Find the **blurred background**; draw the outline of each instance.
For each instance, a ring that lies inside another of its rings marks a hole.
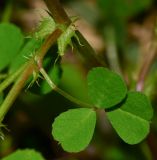
[[[80,100],[88,102],[86,82],[86,75],[89,69],[95,66],[104,66],[116,71],[124,77],[129,89],[135,90],[142,69],[153,53],[150,69],[145,79],[144,91],[151,99],[154,110],[154,117],[151,124],[151,130],[149,135],[144,141],[137,145],[128,145],[121,140],[111,126],[105,116],[105,112],[101,111],[97,112],[98,117],[96,129],[93,139],[87,149],[82,152],[76,154],[72,154],[64,152],[51,135],[51,126],[54,118],[62,112],[70,108],[75,108],[79,106],[70,102],[62,96],[53,91],[43,95],[38,92],[39,89],[30,89],[21,93],[11,109],[5,118],[5,123],[8,129],[5,133],[5,140],[0,140],[0,157],[7,155],[17,149],[22,148],[33,148],[40,152],[48,160],[136,160],[157,160],[157,116],[156,112],[157,96],[157,66],[155,53],[150,52],[157,49],[152,45],[156,40],[155,29],[157,17],[157,0],[62,0],[61,2],[69,17],[77,16],[79,19],[75,24],[78,29],[93,48],[95,52],[96,59],[87,59],[80,53],[73,49],[69,48],[61,61],[61,76],[58,86]],[[43,16],[45,16],[47,8],[43,0],[0,0],[0,16],[1,22],[10,22],[20,27],[24,35],[27,36],[33,32]],[[56,52],[55,46],[48,52]]]

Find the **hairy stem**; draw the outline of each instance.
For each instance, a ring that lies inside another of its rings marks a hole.
[[[4,117],[18,96],[25,85],[25,83],[29,77],[31,74],[32,76],[33,71],[36,70],[36,64],[34,64],[34,57],[29,60],[29,61],[26,65],[24,72],[21,74],[19,78],[13,86],[9,93],[8,94],[4,101],[0,107],[0,122],[2,122],[4,118]],[[48,50],[54,43],[57,39],[61,33],[57,31],[54,31],[45,41],[41,48],[35,57],[35,58],[39,58],[37,59],[37,63],[41,65],[37,67],[40,67],[43,65],[41,63]]]
[[[100,64],[104,66],[105,66],[105,62],[99,57],[96,54],[94,50],[81,33],[77,30],[76,31],[76,35],[77,35],[79,40],[82,45],[80,45],[78,41],[74,39],[73,41],[74,47],[81,55],[85,60],[86,61],[88,66],[93,65],[93,63],[96,67],[99,63]],[[70,19],[67,15],[59,1],[60,0],[44,0],[48,8],[51,13],[50,13],[54,19],[56,23],[61,24],[66,24],[67,26],[71,24],[71,20]]]
[[[36,65],[33,63],[36,62],[38,67],[39,71],[42,66],[42,63],[43,59],[50,47],[54,44],[61,34],[63,32],[58,29],[57,29],[50,35],[48,37],[45,41],[41,48],[37,53],[35,57],[31,58],[27,64],[27,65],[24,72],[21,74],[19,78],[13,86],[12,88],[5,99],[0,108],[0,122],[2,122],[6,114],[20,93],[30,75],[32,74],[35,69],[36,71]],[[65,23],[64,17],[66,20],[66,17],[63,9],[61,9],[59,1],[57,0],[50,1],[46,0],[46,1],[49,7],[50,5],[51,7],[50,11],[52,11],[52,14],[54,18],[57,23]],[[7,86],[14,77],[11,77],[6,84],[3,84],[1,89],[3,90],[3,88]],[[63,14],[64,15],[60,15],[58,12],[58,11]],[[68,20],[68,17],[67,18]]]
[[[21,74],[26,66],[27,65],[23,65],[22,67],[18,69],[15,73],[12,74],[6,79],[1,83],[0,84],[0,93],[5,89],[13,82],[14,82],[17,77]]]
[[[0,122],[3,122],[1,121],[5,118],[4,117],[15,100],[16,98],[19,94],[25,84],[25,83],[29,76],[32,72],[31,72],[33,68],[33,66],[32,65],[28,65],[25,70],[16,82],[10,91],[2,104],[0,108]]]
[[[40,70],[41,67],[42,69],[42,65],[43,59],[45,56],[47,52],[50,48],[52,45],[53,44],[54,44],[61,34],[63,32],[59,29],[56,29],[47,39],[39,51],[40,52],[36,55],[35,59]]]
[[[90,104],[88,104],[79,100],[76,98],[70,95],[66,92],[57,87],[54,83],[50,78],[46,72],[42,67],[40,70],[40,72],[47,82],[51,88],[57,92],[61,95],[63,96],[72,102],[80,106],[86,107],[90,108],[88,107],[94,107]]]

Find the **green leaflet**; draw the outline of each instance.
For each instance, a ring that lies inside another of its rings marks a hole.
[[[125,101],[122,103],[120,108],[112,110],[108,112],[107,111],[107,116],[111,123],[113,127],[121,138],[127,143],[132,144],[136,144],[143,140],[147,135],[149,133],[150,121],[153,115],[153,111],[150,103],[148,98],[143,94],[139,92],[129,92]]]
[[[59,141],[65,151],[72,152],[79,152],[86,148],[90,142],[92,138],[93,135],[96,122],[96,113],[92,109],[82,108],[80,109],[72,109],[59,115],[55,120],[52,126],[52,134],[55,140]]]
[[[30,149],[26,149],[22,150],[18,150],[10,155],[4,158],[1,159],[3,160],[44,160],[44,159],[40,153],[35,151],[36,150]]]
[[[5,23],[1,23],[0,26],[0,71],[7,67],[14,57],[16,56],[20,49],[23,42],[24,38],[19,28],[12,24]]]
[[[89,72],[87,77],[88,85],[88,91],[89,97],[91,101],[96,107],[101,108],[108,108],[112,107],[117,104],[121,102],[125,97],[127,92],[127,88],[124,81],[123,80],[119,75],[105,68],[101,67],[96,67],[98,68],[95,68],[90,71]]]

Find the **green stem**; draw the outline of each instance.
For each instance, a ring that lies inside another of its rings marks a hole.
[[[17,97],[22,89],[24,85],[30,74],[31,74],[33,69],[33,65],[31,64],[32,65],[28,65],[26,68],[26,69],[19,78],[14,85],[8,94],[4,101],[0,107],[0,122],[2,122],[4,118],[4,117]]]
[[[31,58],[28,63],[24,64],[24,66],[22,68],[24,67],[24,71],[20,76],[19,78],[13,86],[11,90],[9,92],[7,96],[0,107],[0,123],[2,122],[6,114],[20,93],[23,88],[25,84],[25,83],[29,77],[33,72],[33,71],[37,69],[37,66],[34,64],[34,58],[38,58],[36,60],[39,68],[39,70],[42,65],[42,61],[48,50],[55,42],[61,33],[60,31],[56,30],[47,38],[39,51],[40,52],[37,52],[35,57]],[[18,76],[16,75],[15,77],[15,75],[11,78],[1,86],[2,88],[1,87],[2,91],[10,82],[16,79],[14,78]]]
[[[4,73],[0,74],[0,80],[2,80],[6,78],[7,78],[8,74],[4,74],[6,73],[2,74]]]
[[[81,33],[77,30],[76,33],[80,42],[83,45],[80,45],[78,41],[74,38],[73,41],[74,47],[83,58],[84,58],[86,65],[87,66],[90,68],[94,65],[95,66],[97,66],[99,64],[106,66],[105,62],[104,61],[100,56],[96,54],[94,50]],[[67,26],[71,24],[71,20],[70,19],[64,10],[59,0],[44,0],[55,22],[59,24],[66,24]],[[92,63],[92,66],[91,65]]]
[[[147,143],[143,142],[144,143],[141,143],[140,147],[141,145],[141,149],[143,153],[143,154],[147,160],[153,160],[153,159],[150,148],[149,147]]]
[[[26,63],[26,67],[24,71],[20,76],[19,78],[15,83],[5,99],[0,107],[0,122],[2,122],[4,118],[4,117],[16,99],[18,95],[19,95],[25,84],[25,83],[29,77],[33,72],[34,69],[38,69],[36,67],[38,66],[39,71],[41,67],[42,69],[42,61],[44,57],[49,49],[56,41],[61,34],[63,32],[57,28],[45,41],[38,53],[37,52],[35,57],[31,58],[27,64]],[[54,0],[52,4],[51,2],[52,10],[53,10],[55,19],[58,19],[58,23],[60,20],[60,23],[64,21],[67,25],[68,23],[67,24],[64,20],[64,17],[66,20],[66,16],[62,16],[56,11],[55,13],[55,9],[60,8],[59,11],[65,14],[63,8],[61,10],[60,5],[60,4],[58,0]],[[1,90],[2,90],[7,86],[14,80],[17,75],[14,75],[6,81],[1,86]],[[34,59],[37,63],[37,66],[34,63]],[[58,90],[61,92],[63,91]],[[51,1],[46,1],[49,2]],[[68,20],[68,17],[67,18]]]
[[[57,87],[54,83],[50,78],[46,72],[42,67],[40,70],[40,71],[43,76],[51,88],[66,98],[72,102],[80,106],[87,107],[87,108],[91,107],[89,108],[94,107],[90,104],[88,104],[79,100],[76,98],[70,95],[66,92]]]
[[[111,68],[112,69],[120,74],[122,74],[119,62],[117,50],[116,45],[117,47],[116,42],[116,40],[114,28],[110,26],[105,29],[105,33],[107,45],[107,57],[109,61],[109,64]]]
[[[6,23],[10,22],[10,18],[12,13],[13,6],[12,8],[13,3],[12,5],[12,0],[10,0],[7,4],[7,5],[3,13],[2,20],[2,22],[8,22]]]
[[[5,80],[0,84],[0,93],[5,89],[13,82],[14,82],[14,80],[21,74],[19,73],[23,73],[22,72],[26,66],[27,65],[23,65],[22,67],[18,69],[15,73],[12,74]]]

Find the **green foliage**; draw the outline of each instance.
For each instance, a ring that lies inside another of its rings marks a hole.
[[[23,40],[24,38],[19,28],[12,24],[2,23],[0,25],[0,71],[2,70],[9,65],[9,64],[12,60],[17,54],[19,52],[19,48],[20,50],[22,43],[23,45]]]
[[[3,101],[3,95],[4,94],[0,93],[0,105]]]
[[[75,33],[75,29],[73,25],[73,22],[72,23],[71,25],[67,27],[63,25],[57,24],[55,22],[52,17],[48,16],[50,17],[43,18],[40,23],[36,30],[35,34],[33,36],[34,38],[39,39],[43,39],[45,38],[55,30],[55,29],[60,28],[63,32],[60,37],[59,37],[57,41],[58,45],[58,54],[61,56],[63,56],[66,50],[68,45],[72,46],[72,43],[71,38],[74,37],[78,40],[78,38],[76,34]],[[77,21],[75,19],[71,21]]]
[[[127,89],[125,84],[123,80],[120,76],[113,72],[105,68],[101,67],[98,67],[91,70],[88,75],[87,80],[88,78],[88,89],[90,98],[94,105],[99,108],[106,108],[107,116],[111,123],[114,128],[121,138],[127,143],[132,144],[136,144],[140,142],[145,138],[149,131],[150,123],[153,113],[151,105],[147,97],[143,94],[139,92],[130,92],[129,91],[127,95]],[[70,152],[78,152],[85,148],[89,143],[93,134],[94,129],[95,125],[95,112],[91,109],[73,109],[75,110],[70,110],[58,116],[55,120],[53,124],[53,129],[52,133],[55,139],[60,142],[64,150]],[[84,137],[83,139],[82,134]]]
[[[56,56],[52,57],[52,52],[50,49],[50,51],[46,57],[45,58],[43,62],[43,69],[44,67],[49,77],[53,82],[56,85],[58,85],[60,81],[62,74],[62,69],[60,65],[60,62],[59,61],[55,64],[54,65]],[[28,83],[29,83],[29,90],[33,93],[40,95],[44,95],[49,93],[53,90],[52,89],[48,84],[46,80],[42,77],[38,71],[35,71],[34,74]],[[57,56],[57,53],[56,54]]]
[[[76,36],[74,28],[71,24],[70,26],[64,29],[64,27],[61,28],[63,28],[63,32],[60,37],[59,37],[57,41],[58,43],[58,52],[60,56],[63,56],[65,52],[68,45],[70,45],[72,48],[72,43],[71,38],[74,37],[77,39],[78,39],[77,34]]]
[[[108,160],[127,160],[125,159],[130,160],[131,160],[131,158],[125,155],[120,149],[116,148],[109,148],[107,151],[107,153],[105,153],[105,158]]]
[[[85,78],[81,73],[81,72],[80,68],[77,67],[73,64],[62,64],[62,69],[63,71],[60,84],[61,88],[70,94],[85,102],[89,103],[89,100],[87,92],[87,87],[85,83]],[[68,76],[71,75],[73,76]]]
[[[107,116],[111,123],[114,128],[121,138],[127,143],[132,144],[136,144],[143,140],[149,132],[149,124],[151,119],[153,115],[153,113],[151,105],[147,97],[143,94],[139,92],[129,92],[125,101],[121,104],[120,108],[114,109],[108,112],[107,111]]]
[[[139,1],[135,0],[98,0],[98,3],[106,17],[111,18],[116,18],[121,19],[119,18],[124,19],[125,17],[125,19],[131,16],[133,16],[143,10],[147,8],[148,8],[152,1],[150,0],[137,0]]]
[[[99,108],[108,108],[112,107],[120,102],[125,98],[127,91],[127,90],[126,86],[122,78],[117,74],[105,68],[101,67],[99,67],[92,69],[88,74],[87,81],[88,79],[88,87],[89,97],[94,105]]]
[[[26,149],[24,150],[18,150],[10,155],[2,159],[3,160],[44,160],[44,159],[41,154],[31,149]]]
[[[29,38],[28,40],[23,47],[19,53],[15,58],[13,58],[11,65],[10,63],[10,68],[9,72],[11,73],[14,72],[26,62],[31,58],[34,56],[35,52],[39,49],[42,44],[42,41],[41,40],[37,40],[33,38]]]
[[[43,18],[37,28],[33,36],[34,37],[37,39],[44,39],[45,38],[56,29],[56,24],[52,18],[53,17],[48,16],[50,17]]]
[[[96,121],[96,113],[91,109],[81,108],[83,109],[73,109],[63,113],[58,116],[55,120],[52,127],[52,133],[55,140],[59,141],[65,151],[72,152],[77,152],[81,151],[86,148],[90,141],[93,135],[94,130]]]
[[[32,77],[29,75],[33,74],[33,80],[29,86],[39,79],[39,86],[37,90],[36,86],[31,90],[32,92],[35,87],[35,92],[41,94],[39,93],[47,94],[53,89],[73,102],[81,106],[90,106],[91,108],[72,109],[60,114],[54,121],[52,125],[52,134],[55,140],[59,142],[65,151],[72,152],[79,152],[85,149],[89,144],[93,136],[96,123],[96,109],[106,109],[106,114],[113,127],[121,138],[128,144],[136,144],[140,142],[148,135],[150,127],[150,123],[153,113],[150,102],[144,94],[137,92],[128,92],[126,85],[121,76],[106,68],[100,67],[95,68],[89,71],[87,78],[88,88],[88,99],[85,93],[81,94],[81,91],[86,92],[85,88],[74,68],[65,70],[66,78],[63,77],[63,81],[69,81],[70,85],[65,87],[67,87],[67,93],[63,90],[57,87],[61,76],[61,68],[57,58],[64,55],[68,45],[72,47],[72,38],[75,38],[79,42],[76,46],[77,49],[80,43],[77,35],[79,35],[83,38],[80,33],[76,35],[75,30],[74,21],[68,26],[61,24],[56,24],[52,17],[43,18],[43,19],[35,31],[30,38],[25,40],[23,44],[24,38],[19,28],[11,24],[4,23],[0,24],[0,71],[4,72],[9,70],[9,74],[15,73],[27,61],[32,62],[30,66],[28,65],[28,77],[17,77],[19,81],[16,81],[16,76],[13,80],[8,78],[2,87],[2,91],[15,81],[16,82],[7,96],[5,91],[4,91],[6,99],[3,104],[3,96],[0,92],[0,102],[2,110],[0,120],[2,121],[5,115],[8,111],[11,105],[20,93],[20,89],[25,87],[23,83],[25,81],[29,83],[28,79]],[[107,27],[102,26],[107,38],[106,45],[114,45],[112,46],[116,51],[116,37],[118,41],[122,41],[125,36],[125,25],[128,19],[149,6],[151,2],[150,0],[129,0],[97,0],[108,21]],[[44,160],[40,153],[27,149],[25,150],[19,150],[5,158],[3,160],[16,160],[20,159],[27,160]],[[54,53],[45,55],[45,50],[50,53],[50,47],[51,41],[48,45],[43,41],[57,28],[63,31],[60,37],[55,39],[57,41],[58,49],[52,47],[52,52],[57,53],[57,57]],[[42,56],[42,51],[43,51],[43,63],[41,68],[37,67],[36,55],[40,52]],[[83,53],[90,52],[90,57],[92,55],[90,47],[86,40],[82,40],[83,45],[87,45],[87,50],[82,47]],[[112,155],[113,158],[119,156],[121,160],[123,157],[119,150],[113,150]],[[111,56],[111,59],[108,58],[111,68],[117,68],[112,66],[117,60]],[[3,134],[1,128],[6,127],[0,121],[0,138],[3,138]],[[40,49],[41,45],[45,45],[44,51]],[[92,59],[85,55],[86,59],[89,61]],[[68,94],[69,92],[74,93],[74,97]],[[124,51],[120,46],[119,51]],[[43,76],[44,77],[40,77],[40,71]],[[82,101],[76,98],[81,97]],[[118,38],[119,33],[122,38]],[[21,72],[16,74],[20,76]],[[89,104],[89,98],[92,104]]]
[[[56,65],[52,67],[51,67],[49,71],[48,70],[48,74],[49,76],[56,85],[59,84],[61,76],[61,70],[59,66],[60,65]],[[52,92],[52,89],[45,80],[43,80],[40,85],[40,89],[42,94],[46,94],[50,92],[51,90]]]

